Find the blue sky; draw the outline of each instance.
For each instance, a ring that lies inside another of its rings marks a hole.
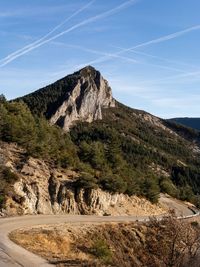
[[[199,51],[200,43],[200,0],[169,0],[165,1],[157,0],[111,0],[107,1],[101,0],[92,1],[88,0],[14,0],[10,1],[0,0],[0,91],[9,99],[24,95],[67,75],[88,64],[92,65],[102,72],[103,76],[108,80],[113,90],[114,98],[132,107],[145,110],[158,116],[165,118],[181,116],[189,116],[196,117],[200,116],[200,55]]]

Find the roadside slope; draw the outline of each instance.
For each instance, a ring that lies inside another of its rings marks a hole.
[[[148,216],[143,216],[139,217],[135,216],[111,216],[103,217],[99,216],[67,215],[40,215],[34,216],[11,217],[9,218],[4,218],[0,219],[0,251],[2,251],[3,258],[0,253],[0,266],[13,267],[23,266],[26,267],[48,267],[52,266],[43,259],[29,252],[15,244],[8,238],[8,234],[13,231],[17,229],[23,229],[27,227],[31,227],[39,225],[47,225],[61,223],[92,223],[115,222],[133,222],[137,220],[148,220]]]
[[[31,253],[19,246],[13,243],[8,237],[9,233],[17,229],[23,229],[41,225],[49,225],[56,224],[69,223],[73,224],[78,223],[79,225],[87,223],[91,224],[102,223],[110,223],[114,222],[119,223],[123,223],[139,221],[148,221],[150,216],[102,216],[80,215],[31,215],[27,216],[4,218],[0,218],[0,267],[17,267],[21,266],[28,267],[48,267],[52,266],[45,260],[40,257],[35,255]],[[171,198],[167,198],[163,195],[161,198],[162,201],[168,201],[167,205],[174,205],[172,207],[178,210],[177,215],[180,216],[191,217],[199,215],[199,213],[195,214],[185,203],[177,202]],[[161,215],[156,218],[162,218]],[[180,215],[180,210],[182,211]]]

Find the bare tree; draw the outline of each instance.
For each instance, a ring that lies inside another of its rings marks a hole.
[[[148,253],[148,266],[154,267],[158,266],[169,267],[181,267],[190,265],[191,266],[195,266],[195,262],[196,262],[200,252],[200,229],[196,224],[195,226],[190,223],[183,220],[177,220],[173,214],[169,215],[171,216],[166,217],[161,221],[156,220],[155,218],[150,220],[149,226],[149,230],[146,235],[146,250]]]

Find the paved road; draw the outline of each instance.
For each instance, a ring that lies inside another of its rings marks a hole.
[[[4,218],[0,218],[0,267],[49,267],[53,265],[47,263],[47,261],[15,244],[8,238],[8,234],[14,230],[19,229],[23,229],[29,227],[40,225],[62,223],[92,223],[115,222],[133,222],[137,220],[140,221],[148,221],[148,216],[96,216],[74,215],[33,215],[31,216],[27,216]]]
[[[31,253],[15,244],[9,240],[8,235],[10,232],[16,229],[22,229],[26,227],[30,227],[38,225],[52,224],[61,223],[82,223],[86,222],[90,223],[113,222],[132,222],[137,220],[141,221],[148,220],[148,217],[142,216],[139,217],[135,216],[95,216],[73,215],[31,215],[33,216],[28,216],[5,218],[1,218],[0,221],[0,267],[17,267],[21,266],[26,267],[48,267],[52,266],[43,259]]]
[[[176,216],[189,216],[194,214],[194,211],[192,209],[188,208],[188,205],[182,201],[179,200],[171,197],[169,195],[168,197],[164,194],[160,194],[159,203],[165,207],[175,211]]]

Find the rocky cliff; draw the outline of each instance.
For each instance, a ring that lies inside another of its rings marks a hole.
[[[149,201],[135,196],[130,197],[127,195],[117,193],[113,194],[99,189],[85,189],[77,188],[74,183],[79,175],[75,172],[70,170],[54,169],[47,163],[41,160],[30,157],[27,160],[25,151],[14,145],[1,144],[0,153],[2,156],[5,166],[9,167],[17,175],[19,179],[15,182],[6,202],[4,213],[9,215],[16,214],[62,214],[66,213],[71,214],[91,214],[104,215],[108,214],[119,215],[128,215],[132,214],[137,215],[150,215],[163,213],[164,211],[160,206],[151,204]]]
[[[95,120],[102,120],[102,109],[116,106],[115,105],[115,101],[112,96],[112,92],[107,81],[102,76],[99,71],[90,66],[88,66],[75,73],[64,78],[51,85],[50,85],[20,99],[26,102],[32,111],[45,115],[50,120],[51,124],[56,124],[62,127],[66,131],[77,121],[84,121],[91,122]],[[35,106],[34,102],[37,98],[37,110],[34,110]],[[40,103],[42,108],[38,108],[38,103]]]
[[[100,73],[95,70],[91,67],[88,67],[80,71],[80,77],[78,78],[74,87],[67,95],[66,99],[52,116],[49,121],[53,124],[59,124],[66,132],[69,128],[76,120],[91,122],[98,119],[102,119],[102,108],[113,107],[115,106],[115,102],[112,97],[112,93],[110,88],[106,80],[102,77]]]

